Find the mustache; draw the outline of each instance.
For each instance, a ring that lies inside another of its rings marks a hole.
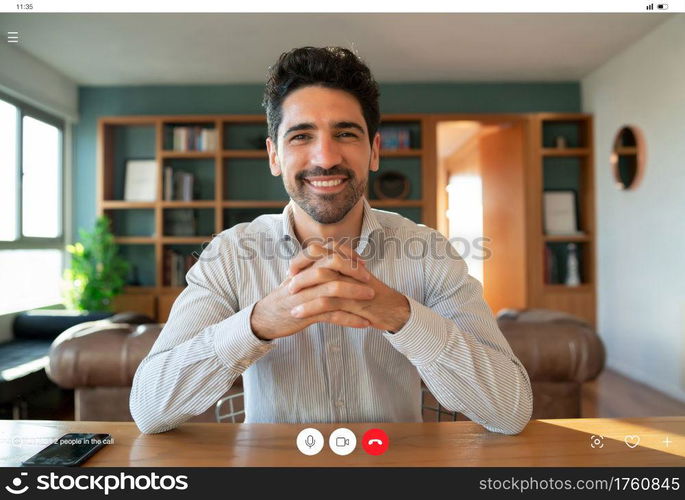
[[[342,167],[334,167],[330,169],[324,169],[318,166],[317,168],[310,170],[300,172],[296,174],[295,178],[300,181],[302,181],[307,177],[343,176],[345,176],[351,179],[355,178],[354,172],[346,168]]]

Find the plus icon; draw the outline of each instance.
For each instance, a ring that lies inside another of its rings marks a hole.
[[[669,445],[672,441],[668,438],[668,435],[665,440],[661,441],[666,445],[667,449]]]

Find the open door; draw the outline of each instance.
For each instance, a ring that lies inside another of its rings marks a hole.
[[[468,265],[470,274],[483,283],[485,299],[494,313],[503,308],[525,307],[527,301],[526,278],[525,213],[525,120],[498,120],[495,116],[481,120],[458,120],[440,121],[437,126],[438,169],[439,207],[438,229],[449,237]]]

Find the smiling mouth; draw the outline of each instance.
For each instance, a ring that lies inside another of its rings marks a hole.
[[[302,180],[306,181],[304,182],[313,188],[318,191],[336,191],[341,188],[341,186],[347,182],[350,179],[346,177],[344,178],[338,177],[333,179],[308,179],[306,178]]]
[[[313,180],[305,179],[305,181],[312,185],[316,187],[332,187],[337,186],[341,184],[348,179],[338,178],[337,179],[320,181],[322,180]]]

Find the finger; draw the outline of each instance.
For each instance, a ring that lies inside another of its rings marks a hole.
[[[296,300],[300,300],[300,303],[306,301],[313,300],[318,297],[331,297],[343,299],[364,300],[371,300],[375,295],[375,290],[369,286],[356,282],[347,282],[339,280],[328,281],[328,282],[304,289],[300,294],[295,296]]]
[[[359,305],[359,301],[352,299],[346,299],[334,297],[319,297],[300,304],[292,308],[290,312],[292,317],[301,318],[306,318],[333,311],[340,310],[358,315],[364,317],[362,313],[365,310]]]
[[[360,266],[354,267],[350,263],[335,255],[331,255],[323,258],[310,267],[293,276],[288,286],[291,293],[296,293],[305,288],[310,287],[330,281],[336,281],[343,277],[350,278],[355,282],[368,283],[371,279],[371,274],[364,268]]]
[[[310,266],[316,262],[327,256],[337,254],[336,249],[330,248],[330,243],[327,248],[317,243],[311,243],[292,259],[288,268],[288,272],[290,276],[294,276],[302,270]],[[358,264],[367,265],[358,253],[354,252],[351,254],[341,251],[341,257],[348,257],[355,263],[354,267],[359,267]]]
[[[341,257],[350,259],[362,264],[365,265],[365,262],[361,255],[356,252],[352,247],[345,244],[345,240],[341,240],[338,242],[330,242],[330,244],[326,244],[325,247],[330,249],[341,256]]]
[[[329,281],[339,280],[343,277],[341,274],[334,270],[323,267],[318,267],[312,266],[305,269],[289,279],[287,286],[291,294],[296,293],[305,288],[325,283]]]
[[[337,255],[344,261],[349,261],[354,269],[361,266],[365,268],[366,264],[365,260],[354,250],[345,244],[343,239],[338,242],[331,242],[324,245],[324,248],[331,250],[328,256]]]
[[[334,311],[322,314],[316,317],[314,323],[319,322],[323,322],[335,324],[342,326],[354,328],[366,328],[370,326],[370,322],[367,319],[345,311]]]
[[[365,267],[360,265],[358,260],[352,260],[347,257],[340,256],[339,254],[330,254],[315,262],[312,267],[323,267],[334,270],[342,274],[363,282],[367,282],[370,280],[371,276],[369,272]]]
[[[291,261],[289,265],[289,273],[292,277],[303,269],[309,266],[313,263],[329,254],[329,250],[324,248],[323,246],[317,243],[312,243],[301,250]]]
[[[323,300],[327,299],[334,300],[348,300],[357,302],[362,301],[369,301],[373,299],[376,293],[374,289],[365,285],[355,282],[348,282],[337,280],[304,289],[292,296],[293,309],[299,305],[311,302],[319,299]],[[329,309],[334,306],[330,305]]]

